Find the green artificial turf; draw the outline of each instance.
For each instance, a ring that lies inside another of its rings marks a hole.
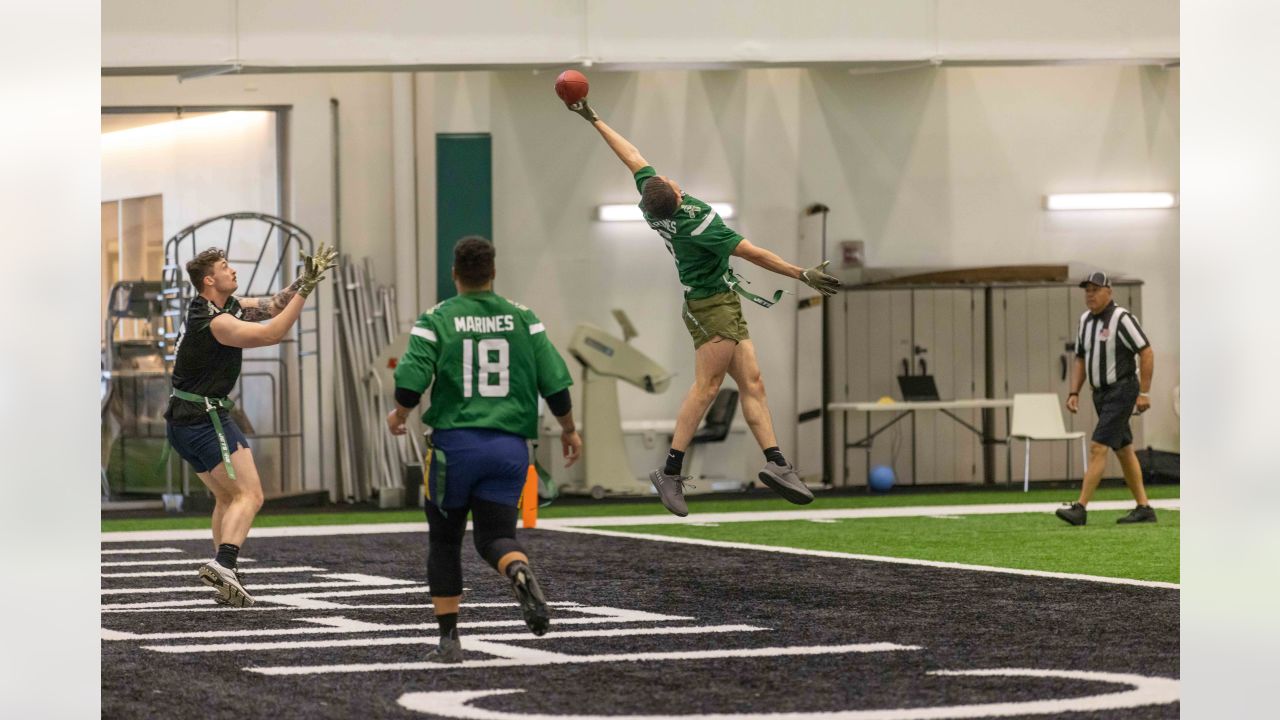
[[[1071,527],[1049,513],[956,516],[851,519],[820,523],[800,520],[726,523],[714,526],[684,525],[646,525],[609,527],[613,531],[725,541],[882,556],[1170,582],[1179,582],[1179,511],[1159,510],[1157,524],[1117,525],[1115,520],[1128,511],[1090,511],[1087,526]]]
[[[828,509],[885,507],[1059,502],[1073,500],[1077,492],[1069,489],[1034,489],[1029,493],[1002,489],[931,492],[893,492],[886,494],[819,495],[816,501],[803,509]],[[421,510],[361,510],[347,512],[333,510],[313,513],[262,513],[255,519],[254,527],[357,524],[399,522],[420,522],[425,520]],[[565,504],[554,503],[539,510],[540,518],[589,517],[611,517],[635,515],[665,514],[656,497],[648,502],[601,502]],[[688,502],[692,514],[802,509],[761,490],[760,497],[721,498],[715,495],[697,495],[689,497]],[[210,527],[209,516],[174,516],[136,519],[102,519],[101,532],[180,529],[204,529]],[[1155,485],[1146,489],[1152,499],[1178,498],[1178,485]],[[1095,496],[1095,500],[1124,500],[1130,497],[1125,488],[1101,488]]]

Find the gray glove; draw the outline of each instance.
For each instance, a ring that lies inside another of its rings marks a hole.
[[[599,119],[595,112],[591,108],[585,98],[574,103],[565,105],[570,110],[578,114],[589,122],[593,123]]]
[[[834,295],[839,290],[840,282],[837,278],[824,272],[831,261],[827,260],[814,267],[804,270],[799,278],[806,284],[823,295],[828,296]]]
[[[304,297],[308,297],[323,278],[326,272],[336,266],[337,250],[322,243],[314,256],[299,253],[303,263],[303,271],[298,283],[298,293]]]

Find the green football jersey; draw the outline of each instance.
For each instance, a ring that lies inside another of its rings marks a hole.
[[[684,192],[675,217],[663,220],[655,220],[646,213],[643,218],[664,240],[675,261],[680,281],[685,290],[685,297],[689,299],[705,298],[731,289],[723,278],[729,267],[728,259],[743,237],[727,226],[710,205]],[[652,166],[645,166],[634,173],[637,190],[642,191],[645,180],[658,175]]]
[[[528,438],[537,438],[537,399],[557,393],[573,384],[565,362],[546,336],[545,327],[530,309],[489,291],[462,294],[442,302],[420,316],[413,329],[407,350],[395,368],[395,385],[420,394],[431,388],[430,405],[421,419],[432,429],[483,428],[508,432]]]

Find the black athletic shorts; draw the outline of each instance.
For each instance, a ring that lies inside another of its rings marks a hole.
[[[1139,393],[1139,382],[1136,377],[1093,391],[1093,401],[1098,417],[1098,421],[1092,436],[1093,441],[1117,450],[1133,443],[1130,421]]]
[[[219,442],[212,420],[192,425],[176,425],[171,422],[167,423],[167,438],[174,451],[191,465],[197,473],[207,472],[223,463]],[[228,413],[220,410],[219,415],[225,436],[229,452],[233,453],[241,447],[249,447],[248,441]]]

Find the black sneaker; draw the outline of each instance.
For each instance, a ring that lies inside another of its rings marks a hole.
[[[763,469],[758,473],[758,478],[767,486],[786,500],[794,504],[809,504],[814,500],[814,496],[807,486],[801,481],[792,464],[780,465],[773,462],[767,462]]]
[[[457,637],[446,636],[442,636],[438,646],[430,651],[427,655],[426,661],[445,664],[459,664],[463,662],[463,656],[460,641]]]
[[[684,517],[688,516],[688,508],[683,496],[684,488],[686,484],[690,487],[696,487],[689,482],[690,478],[686,476],[665,474],[663,470],[655,470],[650,473],[649,479],[656,490],[664,507],[677,516]]]
[[[1082,526],[1086,524],[1087,518],[1087,509],[1077,501],[1058,509],[1055,513],[1057,517],[1074,526]]]
[[[506,573],[511,583],[525,622],[534,635],[541,636],[547,632],[549,625],[549,611],[545,597],[536,578],[527,564],[518,560],[512,562],[506,569]]]
[[[1117,519],[1117,524],[1152,523],[1157,522],[1157,518],[1153,509],[1148,505],[1137,505],[1134,509],[1124,516]]]

